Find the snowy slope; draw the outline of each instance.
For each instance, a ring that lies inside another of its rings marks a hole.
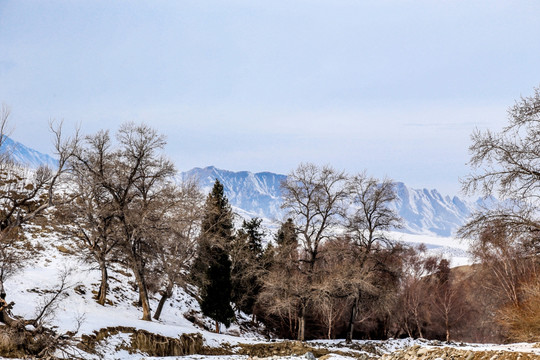
[[[476,208],[475,204],[468,203],[455,196],[443,196],[435,189],[430,190],[426,189],[411,189],[401,182],[396,182],[395,187],[397,195],[397,200],[391,205],[404,220],[405,231],[415,234],[427,234],[431,233],[442,236],[451,236],[459,226],[463,225],[472,212]]]
[[[73,331],[77,330],[76,339],[100,329],[123,326],[146,330],[150,332],[176,338],[185,333],[200,333],[203,337],[205,346],[230,350],[239,349],[239,344],[259,344],[267,342],[261,335],[242,333],[237,325],[233,325],[225,334],[216,334],[200,327],[187,320],[183,315],[188,312],[200,310],[196,300],[180,288],[176,288],[173,297],[166,303],[160,321],[140,321],[141,311],[136,305],[138,293],[131,287],[132,277],[126,269],[116,265],[110,271],[110,290],[108,298],[111,302],[104,306],[98,305],[93,298],[100,276],[99,271],[91,266],[80,261],[70,250],[74,248],[70,240],[56,234],[49,228],[34,227],[28,234],[31,242],[39,251],[22,271],[5,281],[7,300],[16,302],[12,313],[29,318],[35,316],[36,311],[57,286],[59,274],[66,270],[70,272],[68,279],[69,286],[54,315],[48,319],[48,326],[56,326],[58,332]],[[306,342],[307,346],[326,349],[331,352],[324,358],[329,359],[351,360],[366,355],[369,359],[379,358],[384,355],[397,354],[390,359],[406,358],[401,352],[425,348],[431,351],[448,350],[441,348],[442,343],[438,341],[403,339],[391,339],[386,341],[366,340],[355,340],[348,346],[344,340],[318,340]],[[96,349],[100,353],[96,355],[84,353],[86,359],[104,359],[132,360],[139,359],[183,359],[196,360],[207,359],[248,360],[248,355],[220,355],[216,356],[200,355],[165,357],[151,357],[138,351],[129,352],[120,347],[131,342],[129,334],[118,333],[100,341]],[[540,355],[540,350],[532,344],[487,345],[449,343],[445,345],[457,351],[455,358],[472,358],[469,353],[479,351],[492,351],[487,358],[492,358],[496,351],[499,356],[503,352],[524,352],[529,356]],[[271,358],[276,359],[314,359],[312,354],[300,355],[282,354]],[[150,300],[154,310],[158,300],[154,295]],[[280,341],[273,340],[267,345],[274,346]],[[81,326],[77,329],[78,321]]]
[[[481,205],[480,202],[468,202],[457,197],[443,196],[437,190],[413,189],[400,182],[395,182],[397,198],[392,206],[404,220],[404,228],[399,230],[411,234],[423,234],[443,236],[447,237],[453,235],[457,228],[464,224],[470,214]],[[204,168],[195,168],[181,174],[180,177],[196,177],[205,191],[209,191],[217,178],[222,183],[231,205],[242,210],[249,215],[270,219],[283,219],[284,213],[280,207],[281,200],[280,184],[287,176],[268,172],[252,173],[247,171],[235,172],[218,169],[211,166]]]
[[[423,244],[426,246],[427,254],[430,255],[440,256],[450,261],[450,266],[455,267],[465,265],[470,265],[473,261],[472,257],[468,250],[469,246],[469,242],[452,237],[446,237],[422,234],[411,234],[392,231],[388,233],[391,239],[405,243],[409,245],[416,246]]]
[[[96,267],[82,261],[76,254],[76,246],[71,240],[55,232],[50,227],[26,226],[27,236],[36,253],[16,275],[8,278],[5,282],[7,299],[14,302],[13,314],[28,319],[35,318],[36,312],[60,283],[59,277],[63,272],[67,272],[67,291],[53,314],[47,318],[47,325],[57,327],[59,332],[76,331],[78,335],[89,334],[103,328],[120,326],[146,330],[153,333],[175,338],[187,333],[201,333],[207,346],[217,347],[224,343],[235,343],[239,341],[246,343],[260,341],[263,337],[253,333],[242,332],[237,324],[233,324],[229,329],[222,328],[224,334],[217,334],[206,330],[186,319],[185,314],[189,312],[193,313],[209,328],[213,328],[213,322],[201,314],[198,302],[182,288],[175,288],[174,295],[165,305],[159,321],[146,321],[140,320],[142,313],[140,307],[136,306],[138,295],[133,286],[133,277],[128,269],[114,263],[109,272],[109,283],[108,302],[105,307],[97,304],[94,298],[100,279],[100,273]],[[151,308],[156,309],[160,294],[153,294],[150,298]],[[114,358],[140,358],[140,355],[132,357],[126,355]],[[242,333],[242,338],[237,337]]]
[[[31,168],[37,168],[42,165],[46,165],[54,169],[57,165],[57,160],[46,154],[41,153],[18,142],[6,136],[0,150],[2,152],[6,151],[10,152],[12,157],[14,161],[22,165],[27,166]]]

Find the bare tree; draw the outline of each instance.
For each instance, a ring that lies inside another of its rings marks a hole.
[[[320,243],[332,235],[330,229],[334,226],[339,225],[347,205],[348,190],[346,184],[347,177],[345,173],[334,169],[328,166],[319,167],[313,164],[308,163],[299,165],[297,169],[290,173],[282,184],[283,200],[282,208],[286,209],[296,225],[301,244],[308,257],[305,261],[312,270],[318,257]]]
[[[292,243],[287,243],[281,244],[277,247],[270,268],[263,278],[263,285],[258,300],[259,306],[265,309],[265,313],[277,316],[280,327],[286,329],[286,335],[293,338],[298,336],[299,314],[305,292],[305,277],[299,269],[297,242]]]
[[[163,273],[161,289],[161,298],[154,314],[154,319],[158,320],[166,300],[172,296],[174,286],[184,284],[190,264],[195,260],[197,239],[200,232],[202,217],[202,212],[203,196],[195,179],[185,179],[173,193],[175,203],[171,213],[166,216],[163,221],[168,223],[168,229],[163,235],[160,241],[160,247],[157,251],[157,259],[160,269]]]
[[[432,286],[430,291],[433,308],[435,314],[440,316],[444,325],[445,340],[449,343],[451,336],[451,331],[458,326],[465,316],[471,313],[467,310],[471,307],[466,300],[466,295],[461,282],[456,279],[455,273],[452,273],[449,261],[442,258],[439,262],[437,271],[432,278]]]
[[[319,250],[321,243],[332,235],[331,229],[339,224],[345,211],[348,194],[347,177],[344,172],[336,170],[328,166],[319,167],[313,164],[299,164],[296,170],[292,171],[282,184],[283,200],[283,208],[288,210],[289,215],[295,222],[303,252],[299,262],[303,263],[300,268],[305,275],[305,283],[300,303],[298,340],[305,340],[305,322],[306,312],[311,300],[310,296],[313,283],[313,275],[316,263],[319,258]]]
[[[330,340],[336,333],[336,328],[341,324],[345,323],[345,319],[346,313],[349,307],[349,295],[352,283],[356,283],[357,280],[366,280],[363,276],[354,272],[356,259],[354,248],[349,238],[338,238],[322,245],[322,259],[317,263],[316,280],[313,287],[314,291],[313,300],[316,310],[322,323],[326,328],[325,336]]]
[[[367,176],[365,172],[351,178],[349,184],[351,193],[353,210],[347,218],[347,232],[357,249],[356,253],[357,259],[354,265],[354,271],[358,274],[351,279],[358,279],[350,285],[351,309],[347,337],[348,343],[352,340],[354,329],[354,323],[358,315],[362,292],[367,292],[373,294],[378,293],[373,286],[373,281],[384,272],[389,272],[388,264],[376,260],[378,253],[386,251],[393,247],[392,241],[388,236],[388,231],[401,226],[401,219],[398,215],[390,206],[396,197],[393,183],[387,179],[380,181],[375,178]]]
[[[59,204],[59,198],[57,194],[57,187],[65,170],[66,163],[73,155],[79,141],[78,130],[73,137],[65,137],[62,133],[61,123],[57,126],[51,122],[50,127],[54,137],[54,144],[58,161],[58,166],[55,170],[44,167],[34,170],[26,169],[10,160],[9,149],[3,148],[4,152],[0,156],[0,320],[3,324],[1,333],[3,339],[14,344],[23,343],[20,356],[26,356],[30,355],[44,357],[52,354],[55,350],[68,345],[70,336],[66,334],[59,334],[53,329],[46,325],[45,319],[53,313],[55,308],[65,293],[67,285],[67,271],[61,276],[59,286],[51,292],[50,297],[39,306],[34,319],[24,319],[10,313],[14,303],[5,301],[7,296],[3,283],[6,278],[14,274],[16,270],[24,266],[24,260],[29,256],[20,248],[24,236],[23,225],[28,224],[48,210]],[[0,147],[5,140],[9,111],[4,105],[0,114]]]
[[[409,337],[417,337],[424,338],[426,326],[431,322],[431,317],[432,313],[429,308],[429,303],[431,299],[430,292],[430,285],[427,280],[436,270],[439,259],[435,257],[425,255],[427,248],[423,244],[416,248],[408,248],[403,255],[403,262],[404,270],[401,282],[400,298],[397,307],[398,321]]]
[[[22,226],[30,222],[50,208],[57,204],[56,190],[59,181],[65,170],[65,164],[73,155],[79,141],[78,131],[71,137],[63,137],[61,123],[57,127],[51,122],[50,127],[54,137],[54,144],[58,161],[58,166],[55,170],[44,167],[34,170],[25,169],[9,161],[9,156],[1,157],[0,172],[0,296],[4,300],[6,296],[3,284],[6,277],[11,275],[22,266],[27,255],[19,251],[20,240],[22,236]],[[9,112],[4,108],[0,120],[0,130],[4,131],[6,129]],[[6,318],[10,317],[2,311],[1,317]],[[5,134],[0,133],[0,137],[3,141]]]
[[[402,220],[396,212],[391,207],[392,202],[396,199],[394,184],[391,180],[385,179],[381,181],[375,178],[367,176],[364,172],[351,178],[350,183],[353,211],[348,218],[347,227],[348,233],[357,245],[362,248],[364,253],[369,254],[375,244],[391,245],[392,242],[388,235],[388,231],[402,227]]]
[[[470,240],[473,253],[482,261],[482,269],[491,273],[491,281],[485,281],[485,285],[490,286],[497,297],[504,298],[508,305],[519,310],[523,305],[524,295],[523,286],[538,278],[538,263],[536,259],[540,253],[540,215],[538,211],[540,195],[540,135],[538,128],[540,121],[540,88],[535,88],[533,95],[521,98],[508,111],[508,124],[500,131],[475,131],[472,136],[471,155],[470,164],[473,170],[471,174],[463,180],[464,191],[470,194],[479,191],[486,196],[495,196],[505,200],[496,207],[478,212],[472,218],[459,232],[460,236]]]
[[[474,172],[463,180],[463,188],[465,192],[471,194],[478,191],[487,196],[492,195],[510,200],[510,204],[498,209],[477,214],[469,225],[475,222],[496,219],[502,222],[507,222],[514,228],[531,233],[533,243],[538,244],[540,226],[537,209],[540,196],[540,149],[537,145],[540,141],[540,133],[537,128],[540,121],[540,88],[536,88],[533,95],[529,97],[524,97],[508,110],[509,124],[499,132],[477,130],[472,134],[471,157],[470,164]],[[540,250],[537,244],[536,251]]]
[[[302,278],[298,267],[299,265],[298,259],[299,255],[296,228],[291,218],[282,224],[275,237],[276,244],[275,248],[271,243],[268,244],[263,257],[265,272],[262,277],[262,287],[257,302],[259,308],[263,309],[266,316],[267,323],[272,320],[271,316],[277,316],[276,327],[286,330],[281,332],[289,338],[293,338],[297,336],[298,316],[299,300]]]
[[[463,236],[467,236],[470,241],[470,248],[473,255],[483,266],[483,270],[490,274],[485,277],[483,284],[492,294],[504,299],[504,301],[518,307],[521,301],[520,290],[521,285],[528,281],[532,276],[536,276],[540,270],[537,259],[530,254],[530,250],[527,245],[528,239],[527,233],[523,234],[520,230],[516,231],[508,222],[495,220],[479,223],[473,228],[470,223],[466,228],[461,229]]]
[[[509,304],[501,308],[498,313],[500,323],[507,329],[508,333],[507,337],[513,341],[530,342],[537,342],[540,338],[540,279],[537,277],[522,285],[522,300],[519,307]]]
[[[119,243],[117,211],[112,194],[102,185],[104,179],[112,174],[113,158],[112,144],[108,132],[100,130],[97,134],[85,137],[85,143],[81,145],[70,163],[74,189],[75,201],[67,203],[65,207],[60,210],[63,219],[69,224],[74,224],[76,227],[68,227],[67,232],[77,243],[82,250],[81,254],[84,259],[97,264],[101,273],[101,279],[97,298],[97,302],[101,305],[105,305],[108,288],[108,271],[111,255]]]
[[[158,239],[163,225],[160,220],[171,210],[174,205],[169,196],[170,192],[170,183],[175,172],[173,164],[157,152],[165,146],[165,139],[154,130],[145,125],[136,126],[130,122],[120,128],[117,137],[121,147],[115,159],[113,175],[104,185],[113,197],[118,214],[122,235],[121,242],[129,264],[134,274],[139,291],[140,299],[143,310],[143,320],[151,321],[151,313],[147,283],[145,279],[145,267],[150,257],[155,254],[155,243]]]
[[[522,316],[535,301],[531,301],[529,289],[533,288],[540,278],[540,263],[536,254],[536,248],[531,247],[532,239],[531,233],[520,226],[513,226],[510,222],[490,219],[485,221],[472,222],[462,229],[462,235],[469,239],[471,252],[480,265],[477,269],[478,276],[482,279],[479,286],[489,294],[489,302],[496,304],[496,310],[490,314],[491,327],[496,328],[498,323],[506,330],[509,337],[514,340],[522,340],[528,337],[530,328],[518,324],[532,324],[528,321],[536,317]]]
[[[8,304],[4,299],[0,299],[0,319],[6,326],[2,326],[0,332],[0,337],[4,349],[11,349],[10,356],[15,355],[19,357],[53,358],[56,353],[60,352],[73,359],[82,359],[81,352],[77,349],[74,337],[83,321],[82,317],[77,318],[77,327],[72,331],[60,333],[48,324],[54,317],[62,300],[67,296],[67,290],[73,286],[67,281],[71,273],[71,269],[63,269],[59,274],[58,284],[53,288],[47,290],[47,296],[40,299],[35,310],[35,317],[32,319],[25,319],[11,315],[10,311],[14,304],[13,302]]]
[[[172,177],[175,173],[172,163],[158,152],[165,146],[165,138],[149,126],[126,123],[120,127],[116,135],[117,143],[113,143],[107,132],[102,131],[95,135],[87,137],[87,147],[79,149],[73,162],[73,169],[81,184],[80,190],[84,191],[81,196],[82,205],[81,210],[86,220],[83,225],[88,226],[82,234],[81,239],[99,264],[102,271],[101,295],[100,299],[104,301],[107,287],[106,280],[107,255],[118,245],[121,250],[123,259],[133,272],[139,292],[139,296],[143,311],[143,319],[151,321],[151,313],[145,276],[147,266],[156,255],[156,243],[160,238],[168,223],[160,221],[167,216],[174,207],[175,202],[173,194]]]

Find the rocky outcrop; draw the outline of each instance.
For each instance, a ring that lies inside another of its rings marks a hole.
[[[176,338],[168,337],[129,327],[110,327],[96,331],[91,335],[83,335],[80,344],[82,350],[99,355],[97,345],[106,343],[109,338],[123,334],[123,340],[116,350],[126,350],[132,353],[137,353],[160,357],[193,355],[197,354],[210,356],[229,355],[242,355],[247,356],[251,359],[275,359],[295,357],[302,357],[312,360],[324,360],[336,357],[344,357],[365,360],[444,360],[448,359],[457,360],[540,360],[540,354],[535,354],[535,349],[530,347],[528,351],[512,351],[513,346],[505,349],[493,349],[471,346],[461,347],[456,344],[450,346],[439,341],[427,341],[423,344],[419,344],[396,350],[397,343],[380,342],[374,341],[332,344],[320,342],[278,341],[250,344],[239,343],[235,344],[222,343],[219,347],[212,347],[204,346],[203,336],[199,333],[191,334],[184,334]]]
[[[284,341],[280,342],[251,344],[238,344],[239,350],[235,351],[239,355],[247,355],[253,359],[265,359],[295,356],[296,357],[303,356],[309,359],[313,358],[324,360],[333,357],[330,355],[337,355],[349,357],[362,360],[374,360],[379,358],[377,352],[370,347],[364,348],[359,347],[348,351],[344,349],[338,350],[333,350],[322,347],[315,344],[306,343],[298,341]]]
[[[121,349],[127,350],[131,353],[141,352],[151,356],[180,356],[198,354],[202,353],[203,345],[203,338],[200,333],[190,334],[183,334],[177,338],[168,337],[143,330],[127,327],[110,327],[96,331],[90,335],[83,335],[81,338],[80,348],[85,351],[92,353],[96,353],[96,345],[100,342],[120,333],[130,334],[130,343],[121,345]]]
[[[518,352],[498,350],[474,350],[462,349],[451,347],[422,347],[417,345],[382,356],[380,360],[411,360],[415,359],[426,360],[443,360],[447,359],[460,360],[540,360],[540,355],[529,353]]]

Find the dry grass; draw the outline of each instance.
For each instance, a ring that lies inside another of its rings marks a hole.
[[[523,300],[518,306],[509,305],[500,310],[500,321],[503,326],[508,329],[509,337],[512,341],[516,341],[535,342],[540,341],[540,279],[533,279],[535,280],[522,286]]]

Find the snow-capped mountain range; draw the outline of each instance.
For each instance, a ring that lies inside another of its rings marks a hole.
[[[48,167],[53,168],[58,166],[57,160],[50,156],[46,154],[41,153],[18,142],[6,136],[5,136],[0,152],[9,152],[12,158],[15,162],[27,167],[33,168],[37,168],[42,165],[50,166]]]
[[[482,199],[475,202],[463,200],[456,196],[444,196],[434,189],[413,189],[400,182],[396,182],[395,187],[397,195],[397,199],[392,205],[404,220],[404,227],[401,231],[413,234],[428,234],[448,237],[453,235],[458,228],[465,223],[472,212],[483,205]],[[249,216],[255,216],[268,219],[283,220],[285,215],[281,207],[281,199],[280,184],[287,176],[270,172],[252,173],[247,171],[235,172],[223,170],[211,166],[203,168],[195,168],[180,174],[180,178],[195,177],[205,192],[209,191],[217,178],[223,185],[227,196],[232,206],[242,210]]]
[[[260,217],[270,222],[284,220],[286,215],[281,207],[282,203],[280,185],[287,175],[266,172],[254,173],[247,171],[234,172],[210,166],[203,168],[195,168],[179,174],[180,179],[191,177],[195,177],[198,181],[204,192],[209,192],[217,178],[223,184],[227,196],[232,206],[244,217]],[[434,189],[413,189],[400,182],[396,182],[395,187],[397,195],[397,199],[392,205],[404,221],[404,228],[398,230],[410,234],[417,234],[434,235],[447,237],[452,236],[459,227],[464,224],[471,213],[484,205],[484,201],[480,199],[475,202],[463,200],[456,196],[444,196]],[[57,166],[57,161],[51,156],[41,153],[18,142],[6,136],[1,151],[8,148],[15,161],[31,168],[36,168],[43,164],[53,168]]]
[[[193,178],[197,179],[204,193],[209,193],[217,178],[223,184],[226,196],[233,207],[243,210],[248,216],[265,218],[271,220],[282,220],[284,212],[280,207],[282,201],[280,187],[281,182],[286,179],[285,175],[277,174],[269,172],[253,173],[248,171],[235,172],[224,170],[211,166],[203,168],[194,168],[186,172],[180,173],[180,178]]]

